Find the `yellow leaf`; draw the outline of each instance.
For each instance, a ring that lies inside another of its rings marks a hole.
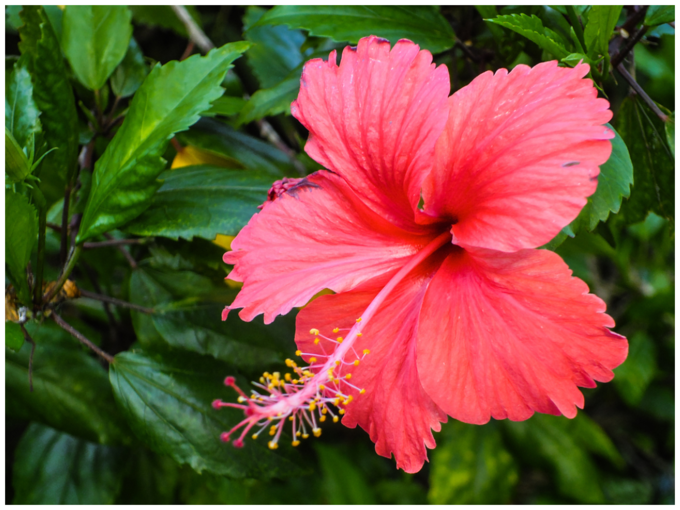
[[[174,159],[171,166],[172,169],[196,165],[211,165],[229,168],[234,168],[235,166],[233,161],[210,152],[202,150],[192,146],[185,146],[177,154]]]

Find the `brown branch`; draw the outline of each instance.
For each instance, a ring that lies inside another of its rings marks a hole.
[[[59,225],[49,222],[48,223],[47,221],[46,226],[54,230],[59,233],[61,233],[62,229],[63,228]]]
[[[185,50],[180,58],[180,62],[184,60],[190,56],[194,48],[195,44],[193,40],[189,38],[189,41]]]
[[[644,26],[636,32],[633,37],[629,38],[626,44],[611,60],[611,64],[612,68],[616,68],[630,52],[634,47],[641,39],[647,31],[648,27]]]
[[[113,239],[105,241],[97,242],[87,242],[83,243],[83,249],[94,249],[98,248],[115,246],[137,244],[144,244],[148,242],[148,238],[141,238],[139,239]]]
[[[104,295],[93,293],[83,289],[79,289],[82,297],[85,297],[96,300],[101,301],[105,303],[110,303],[114,305],[129,308],[143,313],[150,314],[156,313],[154,309],[145,307]]]
[[[643,7],[635,11],[624,23],[620,28],[624,30],[629,33],[633,30],[638,23],[644,19],[647,10],[649,6],[643,6]]]
[[[187,30],[189,37],[202,51],[206,53],[215,48],[214,44],[212,42],[203,31],[196,23],[184,6],[177,5],[173,5],[172,8],[175,13]]]
[[[136,261],[129,252],[125,249],[123,245],[119,244],[115,244],[116,248],[122,253],[132,268],[133,269],[137,269],[138,265]],[[111,241],[115,240],[111,234],[105,233],[104,237]]]
[[[33,392],[33,383],[32,379],[33,363],[34,354],[36,346],[34,340],[30,336],[28,332],[25,328],[23,324],[20,325],[26,341],[31,344],[31,352],[29,358],[28,374],[29,378],[29,386],[30,392]]]
[[[619,64],[616,69],[654,113],[664,122],[668,122],[668,116],[661,111],[656,104],[646,93],[630,74],[623,65]]]
[[[85,345],[110,364],[114,361],[113,357],[103,351],[83,335],[67,323],[53,310],[52,311],[51,316],[58,325],[63,329],[68,332],[78,340]]]

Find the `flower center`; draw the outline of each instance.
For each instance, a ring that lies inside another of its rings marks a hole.
[[[330,415],[335,422],[340,418],[333,412],[331,405],[335,407],[339,415],[345,414],[345,407],[353,401],[352,391],[362,395],[365,391],[351,384],[351,367],[359,365],[361,360],[371,352],[367,349],[359,355],[353,346],[357,338],[362,336],[362,330],[397,284],[419,264],[441,247],[451,242],[451,233],[445,232],[435,238],[411,258],[408,263],[397,272],[376,296],[344,337],[340,336],[333,338],[321,335],[317,328],[310,331],[317,345],[322,338],[333,346],[333,351],[325,355],[296,352],[297,356],[308,356],[309,366],[299,367],[291,359],[286,360],[286,365],[294,370],[295,375],[287,374],[282,378],[280,373],[266,373],[253,385],[257,388],[249,397],[236,385],[235,378],[230,376],[225,379],[225,385],[232,387],[239,395],[237,404],[214,400],[213,408],[230,407],[244,410],[246,418],[220,437],[224,441],[230,441],[232,434],[243,428],[239,437],[232,442],[235,447],[243,447],[245,437],[254,426],[257,430],[252,436],[255,440],[268,426],[270,435],[274,436],[268,444],[271,449],[276,449],[286,421],[292,422],[293,446],[298,446],[300,437],[308,438],[308,427],[317,438],[321,433],[320,424]],[[340,328],[334,328],[333,333],[340,334]]]

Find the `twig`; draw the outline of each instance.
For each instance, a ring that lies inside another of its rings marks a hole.
[[[280,150],[286,154],[297,171],[302,176],[306,175],[306,171],[304,166],[300,161],[296,159],[296,155],[294,151],[286,145],[278,134],[271,125],[271,124],[264,120],[257,120],[256,123],[259,129],[261,136],[266,139]]]
[[[63,266],[66,261],[68,246],[68,235],[67,230],[69,215],[70,196],[72,187],[70,183],[67,183],[64,194],[64,199],[62,215],[61,237],[59,263]],[[83,152],[87,149],[83,148]]]
[[[193,40],[189,38],[189,41],[185,50],[180,58],[180,62],[184,60],[190,56],[194,48],[195,44]]]
[[[456,41],[455,46],[459,47],[467,57],[471,60],[476,63],[480,62],[481,58],[474,54],[467,45],[466,45],[458,39],[456,37]]]
[[[82,265],[86,273],[97,293],[101,294],[102,290],[97,280],[95,272],[90,265],[83,260]],[[103,301],[103,306],[108,319],[111,325],[115,329],[117,326],[117,322],[110,308],[109,303]],[[82,289],[79,289],[80,292],[82,296]]]
[[[156,313],[154,309],[145,307],[117,299],[109,296],[93,293],[83,289],[79,289],[82,297],[86,297],[92,299],[104,302],[105,303],[110,303],[119,306],[129,308],[143,313],[150,314]]]
[[[56,283],[54,287],[52,287],[50,291],[43,296],[42,302],[46,304],[59,292],[68,278],[75,266],[75,264],[79,257],[82,250],[82,246],[76,246],[72,253],[67,265],[64,269],[60,277]]]
[[[147,243],[149,238],[141,238],[139,239],[113,239],[105,241],[97,242],[87,242],[83,243],[83,249],[94,249],[104,247],[116,246],[120,245],[143,244]]]
[[[214,44],[210,40],[203,31],[196,23],[184,6],[177,5],[173,5],[172,8],[175,13],[187,30],[189,37],[202,51],[206,53],[215,48]]]
[[[636,32],[633,37],[628,40],[626,44],[611,60],[611,64],[612,68],[616,68],[640,40],[648,30],[648,27],[644,26]]]
[[[67,323],[53,310],[52,311],[51,316],[60,327],[68,332],[82,343],[88,347],[110,364],[114,361],[113,357],[103,351],[83,335]]]
[[[49,222],[48,223],[47,221],[46,226],[54,230],[59,233],[61,233],[62,229],[63,228],[59,225]]]
[[[634,12],[624,23],[621,28],[627,32],[630,33],[635,26],[643,19],[649,6],[644,6]]]
[[[630,85],[655,114],[664,122],[668,122],[668,116],[661,111],[656,104],[646,93],[629,73],[621,63],[616,68],[616,69]]]
[[[28,374],[29,378],[29,384],[30,392],[33,392],[33,383],[32,379],[33,363],[34,354],[36,346],[35,342],[30,336],[28,332],[25,328],[23,324],[21,324],[21,328],[24,335],[26,341],[31,344],[31,352],[29,358]]]
[[[133,269],[137,269],[138,265],[136,261],[129,252],[125,249],[123,245],[119,244],[115,244],[116,248],[121,251],[132,268]],[[109,240],[112,241],[115,239],[108,233],[103,235]]]

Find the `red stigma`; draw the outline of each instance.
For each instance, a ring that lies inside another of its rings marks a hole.
[[[217,399],[212,402],[212,407],[217,410],[219,410],[221,406],[221,400]]]
[[[244,442],[241,438],[234,440],[233,443],[232,443],[235,448],[241,448],[244,446]]]
[[[227,386],[233,386],[235,383],[235,379],[233,376],[229,376],[225,378],[224,383]]]
[[[220,436],[221,441],[224,442],[229,442],[230,438],[230,437],[229,433],[225,432],[223,432]]]

